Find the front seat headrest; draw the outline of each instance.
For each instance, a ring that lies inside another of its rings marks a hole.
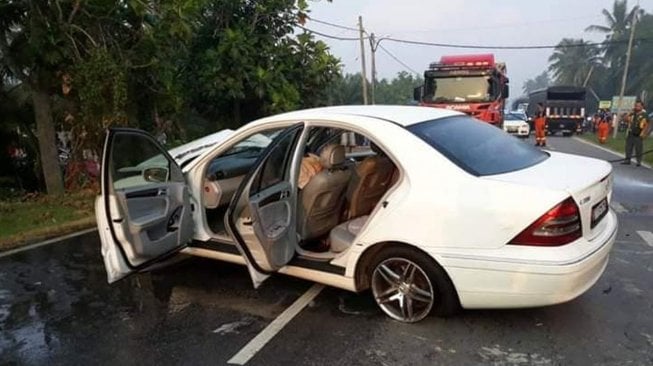
[[[323,148],[320,154],[320,161],[324,168],[329,169],[339,165],[343,164],[345,160],[345,150],[342,145],[334,144],[329,144]]]

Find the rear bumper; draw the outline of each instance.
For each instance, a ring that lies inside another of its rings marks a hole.
[[[513,261],[506,259],[487,261],[472,259],[445,260],[445,267],[456,288],[463,308],[517,308],[543,306],[561,303],[571,300],[581,295],[594,285],[603,273],[608,263],[609,255],[617,234],[617,221],[615,213],[611,212],[605,217],[610,221],[606,231],[590,242],[584,239],[579,244],[594,248],[576,259],[562,263],[548,263],[537,261],[528,262],[523,260]]]
[[[558,119],[547,119],[547,129],[550,133],[563,132],[571,133],[576,132],[580,132],[582,129],[582,120]]]

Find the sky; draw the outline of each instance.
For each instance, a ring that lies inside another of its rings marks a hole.
[[[309,16],[314,19],[356,28],[359,15],[363,17],[364,28],[369,33],[374,33],[377,38],[385,36],[421,41],[455,44],[527,46],[525,45],[555,45],[563,38],[579,38],[600,42],[606,35],[584,31],[587,26],[593,24],[605,24],[601,9],[612,9],[613,0],[439,0],[332,0],[310,0],[309,5]],[[552,50],[468,50],[401,44],[385,40],[379,44],[409,67],[411,71],[380,50],[376,52],[377,79],[394,77],[401,70],[422,74],[430,62],[438,60],[441,55],[454,54],[494,53],[496,60],[506,62],[511,89],[511,98],[520,95],[524,81],[536,76],[546,69]],[[344,41],[315,36],[330,45],[331,53],[340,58],[346,73],[361,72],[359,41]],[[309,19],[305,26],[312,30],[340,37],[358,37],[358,32],[338,28],[318,23]],[[653,8],[653,0],[639,0],[640,6],[650,13]],[[369,43],[366,41],[366,57],[369,78],[370,60]],[[629,8],[638,3],[634,0],[629,0]]]

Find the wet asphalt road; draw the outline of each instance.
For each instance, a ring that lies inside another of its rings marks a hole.
[[[192,258],[152,273],[135,275],[114,285],[107,285],[96,232],[73,239],[0,258],[0,364],[194,364],[224,364],[313,284],[284,276],[275,276],[257,290],[253,290],[245,268],[209,260]],[[368,293],[358,294],[327,288],[248,363],[254,365],[396,365],[440,364],[445,365],[497,364],[502,365],[652,365],[653,358],[653,250],[635,231],[642,230],[653,231],[653,170],[616,165],[614,203],[619,203],[620,232],[607,271],[593,288],[577,299],[566,304],[536,309],[492,311],[465,311],[450,319],[429,318],[417,324],[406,325],[389,320],[375,306]],[[551,149],[610,159],[617,157],[571,139],[549,138]]]

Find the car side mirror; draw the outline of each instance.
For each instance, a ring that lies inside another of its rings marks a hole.
[[[509,96],[509,85],[507,84],[506,83],[503,87],[502,93],[502,97],[504,98],[508,98]]]
[[[169,172],[168,168],[162,167],[154,167],[150,168],[145,168],[143,171],[143,179],[147,182],[160,183],[164,183],[168,181],[169,176]]]
[[[424,87],[422,84],[421,86],[415,87],[413,93],[413,99],[416,101],[421,101],[423,96],[423,91]]]

